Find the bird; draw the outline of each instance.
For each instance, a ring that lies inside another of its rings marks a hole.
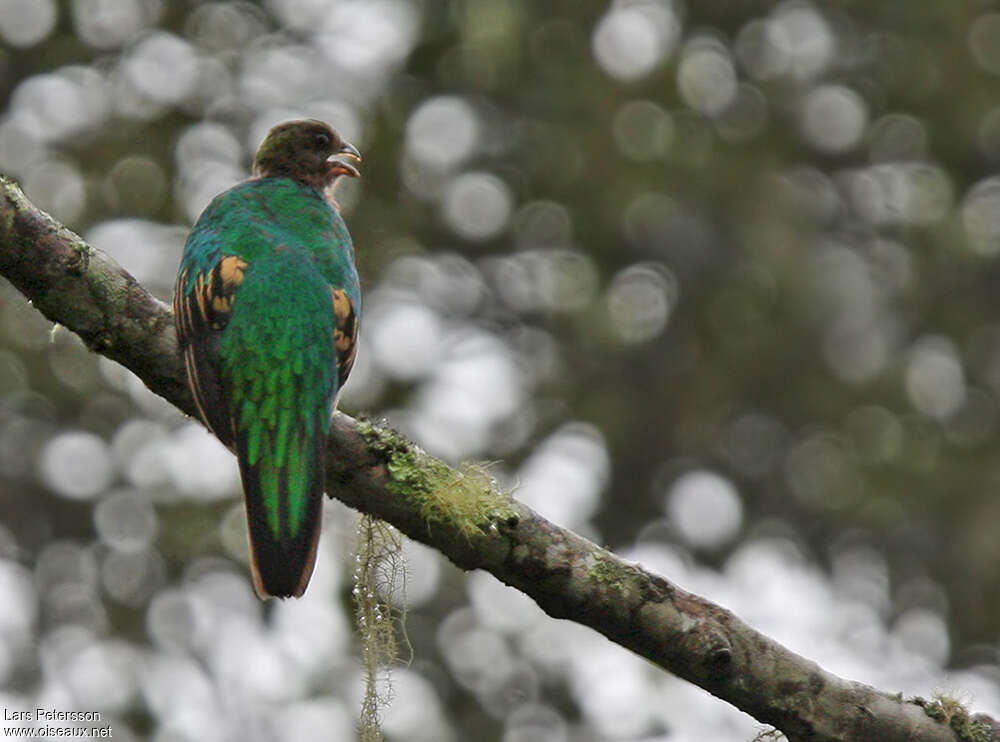
[[[362,299],[352,240],[333,196],[333,187],[344,177],[359,177],[360,152],[323,121],[311,119],[284,122],[271,128],[256,153],[252,176],[215,197],[196,220],[185,245],[175,285],[174,306],[178,339],[189,383],[201,421],[237,455],[244,493],[254,590],[261,599],[303,596],[313,571],[320,529],[326,443],[337,399],[355,361]]]

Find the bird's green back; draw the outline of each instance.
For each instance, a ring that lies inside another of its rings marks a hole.
[[[269,527],[276,536],[286,532],[294,538],[301,526],[313,474],[311,448],[319,441],[325,442],[337,386],[337,370],[334,337],[335,323],[330,289],[304,251],[290,249],[286,252],[257,258],[247,270],[221,343],[220,366],[222,381],[228,396],[237,439],[245,441],[246,464],[260,470],[261,486]],[[287,496],[287,520],[282,516],[283,510],[279,495]]]
[[[309,254],[327,283],[347,290],[356,311],[360,314],[361,298],[352,242],[343,219],[317,191],[287,178],[266,178],[244,182],[217,196],[204,211],[189,236],[179,272],[187,276],[186,293],[192,292],[197,275],[207,274],[223,255],[238,256],[250,263],[273,252],[276,244],[299,248]]]
[[[200,217],[189,238],[182,263],[180,288],[223,318],[217,349],[217,371],[231,431],[215,430],[224,440],[229,432],[240,450],[242,465],[258,478],[266,525],[276,540],[298,537],[316,475],[317,450],[325,444],[333,404],[339,389],[335,291],[348,296],[353,314],[360,313],[360,291],[350,238],[342,218],[315,190],[286,178],[266,178],[243,183],[218,196]],[[205,412],[213,429],[226,425],[212,422],[212,411]]]

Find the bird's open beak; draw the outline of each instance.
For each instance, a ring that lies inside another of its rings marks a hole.
[[[331,177],[339,175],[347,175],[353,177],[359,177],[360,173],[356,167],[350,162],[346,161],[345,158],[359,162],[362,160],[361,155],[358,149],[350,143],[344,142],[338,152],[331,156],[328,160],[331,166],[330,173]]]

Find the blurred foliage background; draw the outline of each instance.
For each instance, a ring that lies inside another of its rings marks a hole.
[[[977,709],[1000,713],[997,646],[1000,609],[1000,326],[998,318],[1000,232],[1000,3],[897,0],[875,3],[632,0],[529,3],[518,0],[269,0],[263,3],[149,0],[0,0],[0,172],[19,180],[32,200],[109,253],[166,301],[188,227],[212,196],[248,175],[250,156],[272,123],[306,115],[329,121],[364,152],[364,178],[339,190],[366,290],[360,357],[340,407],[386,419],[444,459],[495,461],[495,475],[540,512],[712,599],[831,670],[903,693],[957,692]],[[119,740],[351,739],[360,701],[359,669],[349,620],[354,514],[330,502],[318,570],[305,600],[261,606],[249,588],[238,477],[232,456],[128,374],[46,323],[8,283],[0,287],[0,706],[101,710]],[[554,621],[485,574],[463,575],[422,546],[407,545],[412,663],[397,670],[384,730],[394,740],[748,740],[754,721],[579,628]]]

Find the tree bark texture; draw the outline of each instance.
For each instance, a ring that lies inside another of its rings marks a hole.
[[[410,537],[434,547],[462,569],[483,569],[532,598],[549,615],[587,625],[615,642],[782,731],[789,740],[898,742],[1000,739],[993,721],[935,701],[905,699],[838,677],[751,628],[727,610],[685,590],[548,521],[500,491],[482,468],[451,468],[387,428],[337,413],[328,444],[326,492],[352,507],[388,521]],[[0,272],[49,320],[77,333],[89,348],[129,368],[153,391],[189,415],[196,414],[177,344],[172,309],[149,293],[115,261],[32,205],[13,181],[0,177]]]

